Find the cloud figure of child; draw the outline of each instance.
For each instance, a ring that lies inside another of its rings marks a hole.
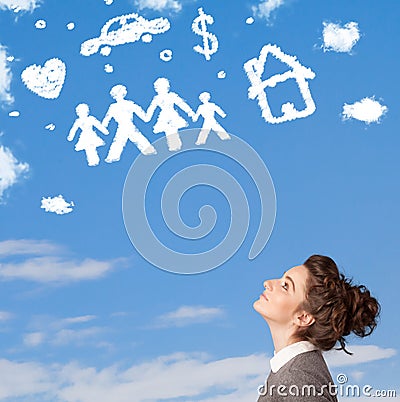
[[[217,114],[223,118],[226,118],[226,113],[219,106],[214,103],[210,102],[211,96],[209,92],[204,92],[199,95],[199,99],[202,103],[198,108],[193,118],[193,121],[196,122],[201,115],[204,120],[203,125],[196,141],[195,145],[204,145],[206,141],[211,130],[215,132],[221,140],[227,140],[231,138],[224,128],[217,122],[215,118],[215,114]]]
[[[89,114],[90,110],[88,105],[84,103],[80,103],[75,109],[78,117],[73,124],[67,137],[67,141],[72,141],[80,128],[81,132],[79,138],[75,146],[75,150],[78,151],[85,150],[87,161],[89,166],[94,166],[98,165],[100,160],[97,151],[98,147],[105,145],[105,142],[96,133],[93,128],[96,128],[105,135],[109,134],[107,128],[102,125],[99,120]]]

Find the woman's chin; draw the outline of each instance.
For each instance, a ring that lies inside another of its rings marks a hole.
[[[256,299],[258,300],[254,301],[253,305],[253,309],[260,314],[261,314],[261,310],[262,308],[260,304],[260,299]]]

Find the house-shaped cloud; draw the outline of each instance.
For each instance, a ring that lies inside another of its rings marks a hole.
[[[311,69],[304,66],[297,60],[296,56],[291,56],[283,53],[277,45],[267,44],[262,49],[259,57],[248,60],[244,65],[244,69],[251,84],[248,90],[248,95],[249,99],[253,99],[257,98],[259,105],[262,111],[262,115],[265,120],[270,123],[279,123],[309,116],[317,109],[312,98],[307,80],[315,78],[315,74]],[[268,101],[266,90],[269,87],[274,87],[278,84],[286,81],[290,79],[295,79],[306,106],[303,110],[296,110],[293,103],[289,102],[283,104],[281,108],[282,115],[277,117],[272,114]],[[276,74],[265,80],[260,79],[264,72],[267,59],[270,55],[287,65],[291,69],[281,74]]]

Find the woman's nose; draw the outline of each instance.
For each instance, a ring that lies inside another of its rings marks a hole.
[[[267,280],[265,281],[264,281],[263,285],[266,290],[272,290],[271,281],[272,280]]]

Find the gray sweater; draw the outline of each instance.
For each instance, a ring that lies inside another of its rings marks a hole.
[[[271,371],[267,379],[266,385],[259,390],[259,397],[258,402],[337,402],[336,389],[328,368],[320,350],[315,350],[299,354],[292,359],[283,366],[275,373]]]

